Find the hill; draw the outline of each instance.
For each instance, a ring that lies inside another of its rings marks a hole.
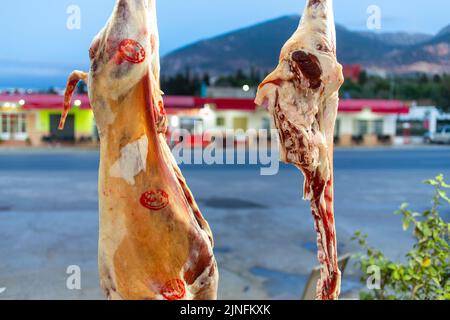
[[[222,75],[232,73],[238,70],[248,70],[252,67],[264,71],[270,70],[277,64],[280,48],[298,26],[299,16],[282,17],[208,39],[197,42],[174,51],[165,56],[162,61],[162,69],[165,75],[172,75],[184,71],[188,68],[193,72],[198,74],[207,73],[211,75]],[[425,34],[391,33],[378,33],[353,31],[346,28],[341,25],[337,25],[338,58],[342,64],[362,64],[364,68],[374,72],[383,72],[401,74],[420,72],[431,73],[450,73],[450,26],[448,26],[434,36]]]

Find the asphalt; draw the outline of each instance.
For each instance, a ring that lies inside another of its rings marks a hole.
[[[97,202],[97,181],[98,153],[94,151],[54,150],[0,150],[0,288],[6,288],[0,295],[0,299],[103,299],[98,287],[97,256],[98,221]],[[315,236],[308,204],[301,199],[302,176],[290,166],[281,165],[279,173],[272,176],[261,176],[259,165],[237,165],[217,166],[181,165],[187,180],[214,232],[216,241],[216,252],[221,274],[219,297],[223,299],[297,299],[301,297],[303,288],[312,268],[317,265],[315,250]],[[358,246],[349,240],[355,231],[367,232],[371,244],[383,250],[393,259],[403,260],[405,252],[412,246],[412,236],[402,231],[400,217],[393,214],[402,202],[408,202],[416,211],[428,208],[432,190],[421,182],[442,172],[450,179],[450,148],[442,147],[425,148],[361,149],[336,150],[335,157],[336,221],[340,254],[358,252]],[[347,268],[343,283],[344,296],[352,297],[359,288],[356,269]],[[67,268],[70,264],[81,267],[81,290],[67,290]],[[448,221],[450,214],[448,209],[441,212]]]

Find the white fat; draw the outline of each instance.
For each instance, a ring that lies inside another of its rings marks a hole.
[[[283,85],[283,90],[279,91],[281,101],[280,106],[287,118],[299,128],[305,128],[309,129],[315,121],[315,117],[319,110],[319,105],[320,93],[307,89],[305,91],[299,92],[294,86],[293,82],[285,82]]]
[[[95,98],[91,98],[91,102],[93,106],[97,106],[94,110],[95,120],[96,124],[100,137],[107,135],[108,127],[113,124],[117,116],[112,110],[109,104],[101,100],[99,101]]]
[[[123,147],[121,151],[121,155],[120,159],[115,162],[111,167],[109,172],[111,177],[122,178],[131,185],[135,185],[135,176],[139,174],[142,171],[146,172],[146,166],[148,151],[148,139],[146,135],[143,135],[140,139]]]
[[[307,34],[313,35],[317,37],[321,35],[318,31],[322,32],[323,40],[327,41],[331,48],[335,49],[336,38],[335,31],[335,27],[333,7],[333,0],[326,0],[311,6],[307,5],[302,15],[302,19],[299,25],[299,30],[303,30]],[[314,41],[314,37],[311,37],[303,39],[307,41],[309,40]],[[311,42],[313,48],[314,46],[315,42]]]

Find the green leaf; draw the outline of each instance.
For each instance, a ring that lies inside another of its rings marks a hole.
[[[405,203],[401,204],[400,210],[403,211],[404,211],[408,208],[409,204],[408,203]]]
[[[413,277],[409,275],[405,275],[403,278],[404,281],[410,281],[412,278]]]
[[[432,278],[432,280],[439,288],[441,286],[440,281],[439,283],[438,279],[434,278]]]
[[[439,183],[435,180],[425,180],[424,183],[427,184],[434,186],[437,186]]]
[[[392,274],[392,277],[396,280],[400,280],[400,275],[398,271],[396,270],[394,270]]]
[[[369,293],[365,292],[360,292],[360,300],[375,300],[375,297]]]
[[[424,236],[429,237],[432,235],[432,231],[429,227],[428,225],[424,224],[423,225],[422,231],[424,235]]]
[[[404,218],[402,221],[402,223],[403,231],[407,231],[409,228],[411,221],[410,219]]]
[[[446,201],[450,204],[450,198],[449,198],[444,190],[437,190],[438,193],[441,198]]]
[[[361,236],[361,232],[360,231],[356,231],[353,236],[352,239],[352,240],[355,239],[359,238]]]
[[[427,268],[430,270],[428,270],[430,274],[434,277],[436,277],[438,275],[438,271],[430,264],[431,265]]]

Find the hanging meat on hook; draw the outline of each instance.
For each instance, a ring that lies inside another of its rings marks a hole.
[[[159,40],[157,25],[155,0],[117,0],[114,10],[106,26],[95,38],[90,49],[91,68],[89,73],[75,71],[70,76],[65,95],[64,110],[60,125],[61,130],[70,109],[71,98],[79,80],[86,81],[100,138],[99,199],[100,221],[99,250],[99,265],[101,285],[108,299],[156,299],[161,300],[200,299],[216,299],[217,293],[218,272],[213,252],[213,237],[208,224],[203,217],[185,180],[172,155],[165,139],[167,120],[160,88]]]
[[[282,49],[278,66],[260,85],[255,103],[259,105],[267,104],[279,133],[281,160],[294,165],[301,170],[305,177],[303,197],[310,201],[317,234],[318,256],[321,266],[321,277],[317,286],[317,299],[326,300],[337,299],[339,295],[341,276],[338,266],[333,198],[333,148],[334,130],[338,107],[338,91],[343,82],[342,66],[337,62],[335,28],[332,0],[308,0],[298,28]]]

